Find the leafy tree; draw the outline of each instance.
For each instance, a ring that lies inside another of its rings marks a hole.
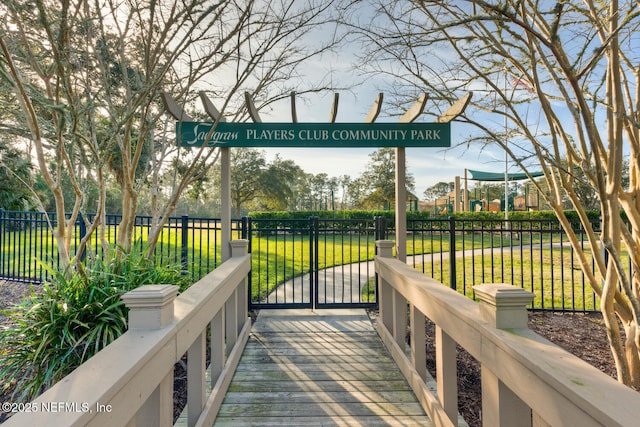
[[[7,145],[0,143],[0,209],[11,210],[30,210],[37,205],[37,201],[35,196],[30,190],[30,184],[33,180],[32,175],[32,166],[30,160],[21,152]]]
[[[302,169],[291,160],[281,159],[277,154],[275,159],[266,167],[261,176],[260,195],[260,206],[265,209],[270,210],[278,210],[295,209],[296,194],[298,186],[304,175]]]
[[[377,150],[369,155],[370,160],[362,176],[363,181],[367,187],[367,195],[361,200],[362,206],[368,209],[380,209],[390,206],[395,198],[395,152],[393,148],[385,147]],[[414,191],[414,176],[410,173],[406,173],[407,191]]]
[[[376,2],[377,16],[364,24],[354,23],[369,44],[361,69],[394,76],[398,94],[410,97],[417,89],[431,93],[434,106],[430,113],[435,115],[464,91],[475,90],[474,103],[458,121],[468,124],[469,136],[463,144],[489,149],[495,145],[525,172],[543,170],[548,189],[538,188],[566,231],[577,260],[592,288],[601,299],[601,307],[617,369],[618,381],[640,387],[640,276],[634,272],[640,271],[640,130],[639,117],[640,93],[637,89],[640,66],[639,36],[640,16],[637,2],[613,0],[607,2],[588,0],[581,1],[539,2],[515,0],[492,1],[474,0],[461,2],[424,0],[422,1]],[[593,229],[577,184],[590,186],[597,198],[602,217],[601,230]],[[589,244],[582,242],[565,213],[565,199],[577,213]],[[629,153],[629,185],[623,186],[624,153]],[[621,210],[628,220],[622,221]],[[531,183],[539,183],[529,176]]]
[[[366,194],[366,184],[362,176],[358,177],[358,178],[350,180],[346,183],[346,196],[345,198],[347,206],[351,208],[361,208],[362,204],[361,202],[364,198]]]
[[[432,186],[428,188],[424,191],[424,195],[427,200],[431,201],[436,200],[451,193],[454,189],[454,182],[439,182]]]
[[[293,201],[292,205],[294,210],[312,210],[318,206],[311,189],[312,186],[313,174],[302,171],[294,187],[293,194]]]
[[[235,96],[241,90],[252,92],[260,109],[291,92],[297,67],[304,61],[331,48],[340,40],[339,35],[311,45],[303,40],[303,36],[329,21],[336,2],[281,0],[244,0],[237,2],[211,2],[207,0],[134,1],[97,3],[87,0],[36,0],[32,2],[6,0],[0,7],[0,102],[8,108],[2,110],[0,130],[25,142],[23,146],[35,160],[41,177],[52,197],[58,218],[68,218],[51,225],[63,266],[72,260],[72,227],[81,212],[92,209],[98,220],[87,225],[88,235],[75,250],[82,251],[94,232],[99,233],[105,254],[111,249],[104,234],[108,183],[115,176],[119,184],[122,217],[116,248],[131,249],[140,195],[150,185],[149,205],[154,217],[149,236],[148,255],[152,253],[162,229],[183,194],[202,178],[217,159],[218,150],[206,147],[189,151],[175,147],[171,123],[167,120],[159,98],[160,92],[169,91],[187,110],[199,91],[206,90],[230,120],[241,121],[248,115]],[[183,168],[175,173],[169,193],[160,191],[160,178],[177,156]],[[307,83],[308,92],[325,87]],[[95,198],[84,190],[92,187],[98,190]]]
[[[328,199],[330,195],[329,182],[329,178],[326,172],[314,175],[310,175],[308,181],[309,189],[309,193],[313,201],[311,209],[325,210],[327,209]]]
[[[352,182],[352,178],[348,175],[340,175],[336,180],[339,187],[341,196],[340,203],[340,209],[345,210],[350,208],[348,201],[348,189]]]
[[[231,185],[232,215],[240,216],[241,206],[253,200],[258,196],[261,186],[261,182],[266,162],[265,156],[264,152],[255,149],[243,148],[236,148],[231,151],[231,165],[233,172],[231,175]]]

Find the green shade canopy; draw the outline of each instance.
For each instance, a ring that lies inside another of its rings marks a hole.
[[[487,172],[467,169],[471,176],[471,180],[486,181],[505,181],[505,173]],[[509,181],[514,181],[530,179],[528,175],[524,173],[509,173],[507,175]],[[536,172],[530,173],[530,177],[537,177],[544,176],[544,173],[540,171],[541,172]]]

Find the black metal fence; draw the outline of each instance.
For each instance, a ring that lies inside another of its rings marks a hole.
[[[532,308],[565,311],[593,311],[599,309],[599,301],[588,284],[565,234],[556,221],[542,220],[458,220],[452,217],[448,219],[410,220],[407,225],[407,262],[426,274],[468,296],[473,296],[472,286],[481,283],[509,283],[530,290],[536,295]],[[251,305],[256,307],[312,306],[323,307],[356,306],[360,307],[375,306],[377,295],[372,262],[376,239],[395,239],[393,221],[380,217],[364,219],[312,218],[302,220],[285,220],[244,218],[232,221],[232,238],[249,238],[253,261],[251,278]],[[54,214],[0,211],[0,278],[38,283],[48,278],[48,271],[41,265],[58,266],[57,244],[50,231],[56,220]],[[220,219],[172,217],[162,230],[155,254],[158,263],[180,263],[195,280],[203,276],[221,263]],[[137,217],[134,241],[142,249],[152,223],[152,217]],[[108,215],[104,235],[108,241],[115,242],[120,216]],[[73,252],[86,232],[80,218],[75,225],[71,247]],[[91,236],[89,251],[100,247],[100,233]],[[589,257],[591,252],[583,235],[578,228],[578,233]]]
[[[0,209],[0,278],[9,280],[39,283],[48,279],[50,275],[48,267],[55,269],[59,268],[58,242],[51,231],[57,224],[56,213],[4,211]],[[196,278],[201,278],[221,263],[221,232],[220,219],[181,217],[171,217],[164,226],[155,249],[155,259],[160,264],[181,264],[186,272]],[[84,257],[88,250],[100,254],[103,239],[113,245],[117,240],[121,215],[106,215],[104,230],[92,233],[85,252],[79,256]],[[154,218],[147,216],[137,216],[135,220],[133,240],[135,250],[143,251]],[[74,254],[87,231],[84,219],[79,217],[72,226],[72,238],[70,244],[70,253]],[[233,230],[232,238],[240,238],[242,231],[242,220],[233,220],[232,224]],[[86,221],[91,223],[96,219],[91,215]]]
[[[532,309],[580,312],[599,310],[599,301],[580,266],[575,252],[569,243],[566,233],[555,220],[488,220],[479,221],[457,220],[453,217],[447,220],[432,220],[412,221],[408,223],[408,262],[424,273],[465,295],[473,296],[472,286],[481,283],[506,283],[521,287],[535,294]],[[596,272],[593,250],[600,252],[601,248],[591,248],[580,225],[575,223],[575,229],[582,248],[590,262],[592,274]]]

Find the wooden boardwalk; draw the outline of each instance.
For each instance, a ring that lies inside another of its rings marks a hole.
[[[262,310],[252,330],[251,336],[214,425],[219,426],[426,426],[432,425],[395,363],[386,350],[363,310],[314,312],[304,310],[286,311]]]

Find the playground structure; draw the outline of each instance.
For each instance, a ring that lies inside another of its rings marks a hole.
[[[496,195],[496,197],[491,197],[496,193],[477,187],[469,191],[468,180],[491,182],[504,182],[506,186],[508,182],[526,180],[530,177],[523,173],[509,173],[505,181],[505,174],[501,173],[485,172],[465,169],[464,178],[464,190],[461,186],[461,176],[456,176],[454,182],[454,189],[450,193],[431,202],[421,203],[420,210],[430,211],[435,214],[444,215],[459,212],[505,212],[505,192]],[[540,209],[540,195],[536,188],[532,192],[527,184],[524,189],[524,194],[509,194],[508,200],[507,211],[534,211]],[[536,172],[530,176],[534,177],[542,176],[543,172]]]

